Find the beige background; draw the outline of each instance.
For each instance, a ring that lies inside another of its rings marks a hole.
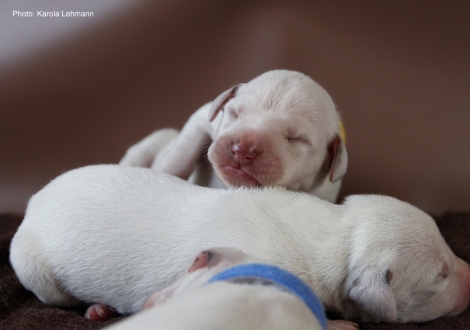
[[[162,0],[154,4],[121,1],[119,5],[104,7],[85,1],[78,10],[95,10],[95,18],[55,19],[17,19],[11,17],[12,3],[0,6],[2,30],[0,39],[0,211],[23,212],[29,197],[57,175],[67,170],[89,164],[118,162],[128,147],[156,129],[164,127],[181,127],[191,113],[232,85],[249,80],[265,71],[277,68],[294,69],[308,74],[329,91],[343,115],[347,131],[350,166],[343,186],[342,195],[354,193],[377,193],[397,196],[433,213],[449,210],[470,210],[470,2],[465,0],[365,1],[184,1]],[[71,1],[22,2],[23,9],[35,9],[40,5],[53,10],[70,10]]]

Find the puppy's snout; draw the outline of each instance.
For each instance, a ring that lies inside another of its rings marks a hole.
[[[456,276],[460,284],[460,290],[458,291],[458,295],[457,299],[456,304],[451,314],[458,314],[467,308],[470,302],[470,266],[466,263],[464,261],[460,261],[460,263],[456,270]]]
[[[232,159],[236,162],[240,163],[240,165],[248,165],[252,163],[255,159],[261,152],[259,145],[259,139],[254,135],[249,135],[247,136],[243,136],[230,143],[230,155]]]
[[[247,165],[253,161],[259,153],[259,152],[256,147],[257,146],[242,144],[244,143],[235,143],[231,146],[230,153],[231,156],[234,161],[239,162],[243,165]]]

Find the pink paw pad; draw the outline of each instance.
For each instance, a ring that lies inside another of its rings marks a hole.
[[[105,321],[111,318],[112,317],[117,315],[117,313],[115,310],[108,306],[103,304],[92,304],[87,310],[85,314],[85,318],[95,321]]]

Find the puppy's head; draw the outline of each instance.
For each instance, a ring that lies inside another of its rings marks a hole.
[[[297,72],[282,70],[277,70],[265,73],[246,84],[236,86],[220,95],[212,104],[210,119],[215,120],[217,128],[214,141],[210,147],[208,156],[220,179],[229,186],[283,186],[289,189],[310,191],[323,184],[340,180],[347,170],[347,155],[340,117],[330,96],[323,88],[306,75]]]
[[[352,236],[349,275],[346,281],[345,292],[349,299],[346,305],[346,317],[359,318],[365,321],[402,322],[424,322],[443,316],[451,316],[462,312],[468,305],[470,298],[470,268],[467,263],[455,256],[442,237],[433,219],[425,213],[408,204],[389,197],[381,196],[352,196],[346,200],[345,205],[348,210],[346,214],[356,223]]]
[[[164,289],[158,291],[154,293],[148,298],[144,304],[143,309],[147,309],[163,303],[173,296],[183,292],[188,291],[201,286],[216,274],[228,268],[238,264],[255,261],[257,260],[246,255],[240,250],[233,248],[214,248],[202,252],[198,255],[188,270],[188,273],[176,282]]]

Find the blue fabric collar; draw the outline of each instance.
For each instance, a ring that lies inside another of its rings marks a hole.
[[[305,303],[316,317],[324,330],[327,329],[325,312],[322,305],[311,289],[301,280],[296,276],[289,272],[274,266],[263,264],[252,263],[248,264],[241,264],[225,270],[217,274],[207,282],[210,283],[237,278],[256,278],[270,281],[280,286],[293,293]]]

